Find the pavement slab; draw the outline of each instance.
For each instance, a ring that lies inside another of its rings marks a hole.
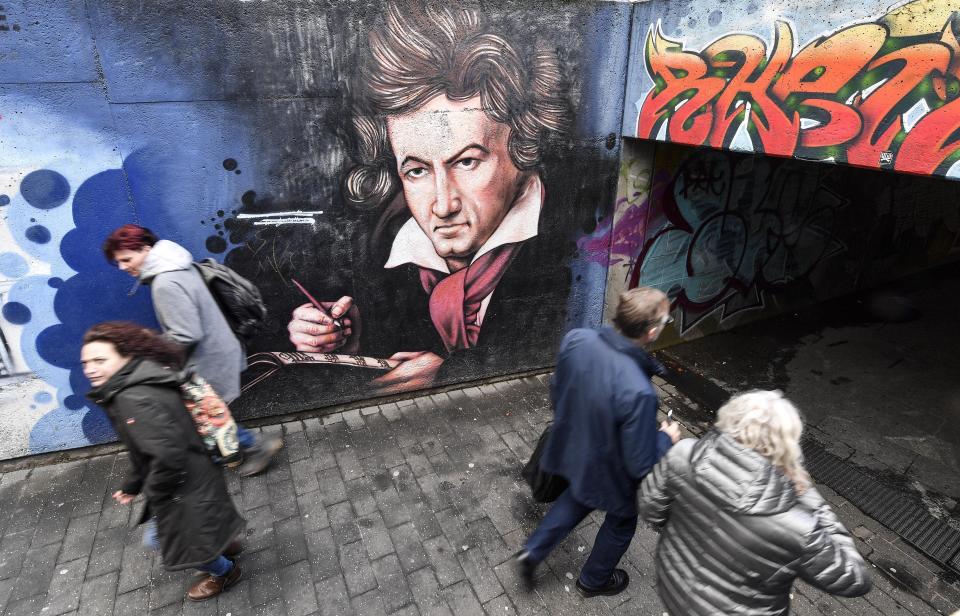
[[[487,384],[259,428],[261,433],[285,438],[285,447],[267,473],[245,479],[226,469],[229,490],[248,521],[245,551],[240,557],[245,579],[224,595],[202,604],[183,600],[195,577],[191,572],[164,572],[158,558],[140,544],[140,530],[131,527],[130,508],[116,505],[108,495],[121,483],[128,464],[124,452],[4,473],[0,483],[0,614],[167,615],[401,615],[628,614],[660,616],[664,613],[656,593],[653,557],[658,535],[642,523],[621,565],[631,574],[631,586],[620,596],[583,600],[574,589],[576,579],[603,515],[590,515],[538,571],[538,588],[530,594],[523,590],[509,560],[547,509],[533,502],[518,473],[551,415],[546,375]],[[860,549],[873,562],[911,572],[909,578],[876,568],[874,591],[860,599],[836,599],[798,582],[795,588],[792,613],[803,615],[923,616],[952,613],[960,596],[958,585],[925,558],[825,486],[822,491],[857,538]],[[691,409],[697,405],[668,383],[659,382],[662,408]]]

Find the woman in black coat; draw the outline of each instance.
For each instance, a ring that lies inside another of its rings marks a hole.
[[[238,539],[246,524],[232,503],[220,470],[210,459],[182,398],[179,373],[173,367],[179,366],[179,349],[152,331],[132,323],[110,322],[94,326],[85,334],[81,357],[84,373],[94,387],[87,396],[106,411],[119,437],[128,449],[132,467],[128,480],[113,496],[120,504],[128,504],[141,492],[147,501],[138,519],[138,525],[153,518],[164,565],[171,570],[196,568],[209,574],[194,585],[187,594],[188,599],[199,601],[218,595],[240,580],[242,573],[239,566],[223,554],[239,553]]]

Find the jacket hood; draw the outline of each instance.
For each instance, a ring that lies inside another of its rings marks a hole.
[[[136,385],[167,385],[178,388],[182,377],[178,371],[163,366],[151,360],[135,358],[123,367],[102,385],[92,389],[87,393],[87,397],[96,404],[101,405],[109,404],[123,390]]]
[[[152,247],[145,260],[139,278],[141,282],[147,283],[158,274],[173,271],[191,269],[193,258],[190,252],[178,244],[168,240],[160,240]]]
[[[701,439],[694,447],[691,457],[691,467],[694,481],[705,494],[721,509],[735,513],[754,515],[771,515],[789,510],[798,501],[793,482],[759,453],[742,445],[726,434],[713,430]]]
[[[604,342],[617,351],[626,354],[635,360],[647,376],[664,375],[667,371],[665,367],[648,352],[610,326],[603,326],[599,331],[599,336]]]

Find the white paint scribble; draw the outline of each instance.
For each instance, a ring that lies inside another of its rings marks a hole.
[[[287,217],[292,216],[301,217],[318,216],[323,214],[323,211],[310,212],[298,211],[286,211],[256,214],[248,213],[239,213],[236,218],[243,219],[258,218],[281,217]]]
[[[254,221],[256,222],[252,223],[256,226],[280,226],[292,224],[306,224],[315,225],[316,221],[312,218],[294,217],[287,217],[285,218],[274,218]]]

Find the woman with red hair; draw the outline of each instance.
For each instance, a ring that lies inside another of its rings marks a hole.
[[[165,338],[181,346],[186,356],[186,364],[207,381],[227,405],[240,395],[240,374],[247,367],[244,350],[202,277],[193,265],[193,257],[187,249],[172,241],[159,238],[149,229],[132,223],[115,229],[105,241],[103,248],[106,259],[141,283],[150,285],[153,307]],[[273,457],[283,446],[280,438],[267,438],[259,442],[253,433],[238,425],[238,438],[244,461],[239,470],[240,476],[251,476],[265,470]]]
[[[179,367],[182,360],[182,349],[152,331],[134,323],[107,322],[93,326],[84,336],[81,358],[84,373],[94,387],[87,396],[105,410],[119,438],[127,447],[132,467],[128,479],[112,496],[120,504],[130,504],[139,493],[145,496],[145,505],[137,519],[138,525],[150,521],[144,534],[144,544],[161,551],[164,565],[171,570],[196,568],[209,574],[192,586],[187,595],[190,600],[201,601],[218,595],[238,582],[243,574],[233,559],[241,550],[239,539],[246,524],[232,502],[220,470],[211,460],[182,399]]]
[[[114,230],[106,240],[103,247],[103,252],[109,262],[115,262],[121,271],[127,272],[133,276],[138,277],[151,248],[159,241],[156,235],[148,229],[134,224],[126,224]]]

